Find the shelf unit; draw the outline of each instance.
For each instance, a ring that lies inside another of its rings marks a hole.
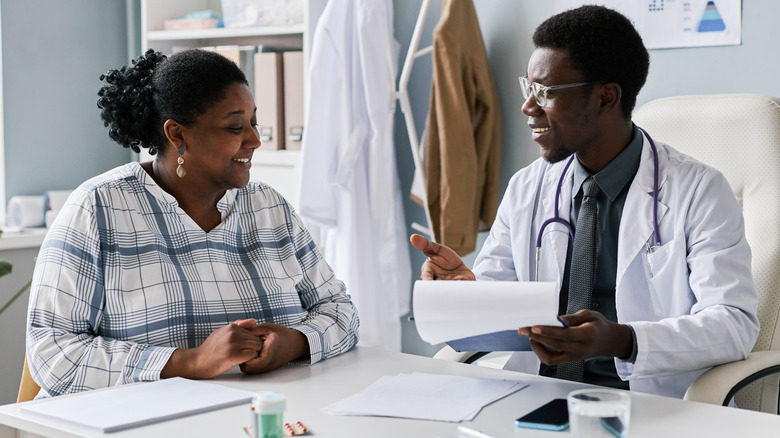
[[[152,31],[147,32],[146,36],[149,43],[161,41],[164,44],[173,41],[202,40],[207,40],[211,41],[223,39],[228,39],[230,43],[239,38],[253,40],[258,37],[287,36],[303,36],[305,27],[301,24],[287,26],[276,26],[241,28],[221,28],[201,30],[182,30],[168,31],[164,30]]]
[[[281,48],[304,50],[304,72],[308,69],[309,53],[316,23],[328,0],[304,0],[304,23],[285,26],[267,26],[168,31],[164,30],[165,19],[179,18],[189,13],[205,10],[221,12],[221,0],[141,0],[141,39],[142,53],[151,48],[166,53],[171,53],[175,47],[198,47],[222,45],[266,45]],[[263,151],[262,147],[254,153],[251,179],[266,182],[276,189],[294,205],[296,205],[299,175],[300,151],[289,150]],[[143,151],[139,156],[142,162],[153,158]]]

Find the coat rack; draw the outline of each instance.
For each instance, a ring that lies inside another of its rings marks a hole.
[[[430,6],[431,0],[423,0],[401,73],[399,82],[399,86],[396,96],[399,101],[406,125],[416,174],[419,170],[423,187],[421,199],[426,216],[427,226],[412,222],[411,227],[416,230],[427,235],[430,241],[435,241],[430,213],[428,206],[427,193],[425,186],[425,174],[421,162],[419,148],[420,141],[417,133],[407,90],[412,67],[416,58],[430,54],[433,50],[433,45],[419,50],[418,49],[422,33]]]

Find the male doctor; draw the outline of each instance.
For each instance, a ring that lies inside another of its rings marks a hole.
[[[585,6],[552,16],[537,28],[532,38],[536,48],[529,61],[527,76],[520,78],[525,100],[522,109],[543,157],[513,175],[498,211],[498,216],[471,272],[451,249],[413,234],[411,243],[429,257],[422,268],[422,279],[493,280],[534,281],[555,281],[560,287],[559,314],[568,327],[539,326],[519,328],[519,333],[530,338],[532,349],[541,361],[540,374],[681,398],[691,382],[713,365],[746,358],[758,336],[757,302],[741,211],[725,178],[717,171],[661,143],[654,142],[631,122],[631,114],[648,72],[649,55],[631,22],[616,11],[597,6]],[[556,195],[560,219],[543,228],[543,223],[556,215]],[[657,189],[657,227],[653,215],[653,194]],[[541,233],[540,262],[536,262],[537,236]],[[657,157],[658,184],[654,183]]]

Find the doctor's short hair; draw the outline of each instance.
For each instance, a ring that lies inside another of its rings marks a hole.
[[[628,18],[616,11],[600,6],[589,5],[562,12],[551,17],[539,25],[532,36],[533,44],[538,48],[566,49],[573,69],[583,72],[585,82],[614,82],[620,85],[622,92],[622,113],[629,119],[636,103],[636,98],[646,80],[649,68],[649,55],[638,32]]]
[[[108,84],[99,89],[97,105],[101,110],[101,118],[105,126],[109,128],[109,137],[126,148],[140,153],[140,148],[147,148],[151,155],[164,154],[168,142],[164,130],[164,124],[170,118],[185,126],[191,125],[214,104],[223,98],[228,87],[236,83],[249,85],[245,75],[234,62],[215,52],[197,49],[184,50],[168,57],[150,48],[145,54],[133,60],[131,64],[117,69],[112,69],[99,77]]]

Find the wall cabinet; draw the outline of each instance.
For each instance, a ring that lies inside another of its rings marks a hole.
[[[195,30],[164,30],[164,24],[166,19],[176,19],[193,12],[208,10],[222,13],[222,0],[141,0],[141,39],[142,51],[152,48],[164,53],[171,53],[177,47],[197,47],[227,45],[252,46],[265,45],[275,47],[302,50],[304,55],[303,68],[305,72],[308,66],[309,50],[317,20],[325,6],[327,0],[303,0],[303,23],[299,24],[222,28]],[[251,175],[251,179],[265,182],[275,188],[294,205],[296,205],[299,174],[300,151],[290,150],[267,151],[262,147],[254,153]],[[141,161],[146,161],[152,158],[142,150]]]

